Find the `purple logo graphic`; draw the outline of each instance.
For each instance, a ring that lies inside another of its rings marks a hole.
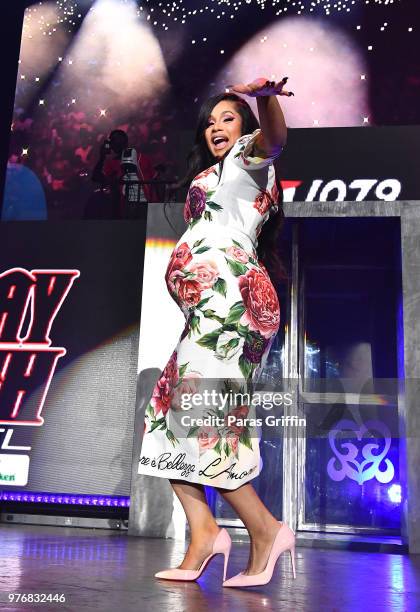
[[[391,442],[390,431],[386,425],[376,420],[370,420],[360,426],[353,421],[345,419],[339,421],[329,433],[329,440],[330,446],[335,456],[329,460],[327,470],[331,480],[340,481],[347,477],[361,484],[375,477],[381,483],[389,483],[394,476],[394,467],[390,460],[385,458],[390,448]],[[336,437],[341,433],[346,438],[353,436],[353,431],[356,436],[354,442],[343,442]],[[374,438],[376,442],[368,442],[362,438]],[[357,459],[360,450],[363,459]],[[382,462],[385,469],[380,469]]]

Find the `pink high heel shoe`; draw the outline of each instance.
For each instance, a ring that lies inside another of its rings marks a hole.
[[[265,569],[260,573],[252,575],[247,575],[242,572],[223,582],[223,587],[240,587],[257,586],[267,584],[271,579],[275,565],[282,552],[289,550],[291,561],[294,580],[296,579],[295,562],[295,534],[293,530],[289,528],[287,524],[283,523],[278,532],[273,543]]]
[[[164,579],[184,581],[193,581],[199,578],[207,566],[210,560],[217,554],[222,553],[224,556],[224,566],[223,581],[226,581],[226,573],[228,560],[232,543],[231,539],[226,529],[222,528],[219,532],[213,544],[212,553],[204,559],[198,570],[194,570],[175,568],[161,571],[155,574],[155,577]]]

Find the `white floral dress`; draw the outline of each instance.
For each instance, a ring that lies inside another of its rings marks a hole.
[[[265,268],[256,256],[257,238],[263,225],[271,213],[277,210],[278,193],[272,157],[267,157],[259,144],[262,130],[256,129],[253,133],[240,137],[225,158],[221,176],[219,163],[200,173],[191,183],[184,209],[184,218],[189,225],[172,252],[165,276],[167,288],[185,316],[186,324],[179,341],[155,386],[145,413],[144,433],[138,469],[139,473],[230,489],[235,489],[258,475],[261,469],[258,431],[255,427],[255,404],[252,400],[252,386],[259,377],[280,324],[280,310],[277,294]]]

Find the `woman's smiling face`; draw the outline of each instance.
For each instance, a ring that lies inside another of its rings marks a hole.
[[[221,159],[231,148],[242,134],[242,118],[236,109],[234,102],[229,100],[221,100],[213,109],[208,119],[207,127],[204,132],[207,146],[212,155],[217,159]]]

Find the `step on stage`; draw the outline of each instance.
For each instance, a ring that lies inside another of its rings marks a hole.
[[[303,612],[331,611],[342,612],[358,610],[367,603],[370,612],[389,610],[414,611],[420,609],[420,556],[300,546],[296,550],[297,579],[293,580],[288,555],[281,555],[271,582],[263,587],[243,589],[224,589],[221,584],[223,559],[221,555],[215,557],[199,581],[188,583],[155,580],[154,573],[164,568],[177,566],[182,559],[186,544],[170,539],[132,537],[123,532],[59,527],[3,524],[0,528],[0,609],[14,611],[40,609],[91,612],[132,611],[163,612],[167,610],[193,612],[212,610],[252,611],[261,609]],[[228,577],[236,574],[247,565],[248,543],[234,542],[228,568]],[[57,596],[51,603],[18,603],[9,603],[12,594],[25,594],[27,602],[30,594],[41,594]]]

